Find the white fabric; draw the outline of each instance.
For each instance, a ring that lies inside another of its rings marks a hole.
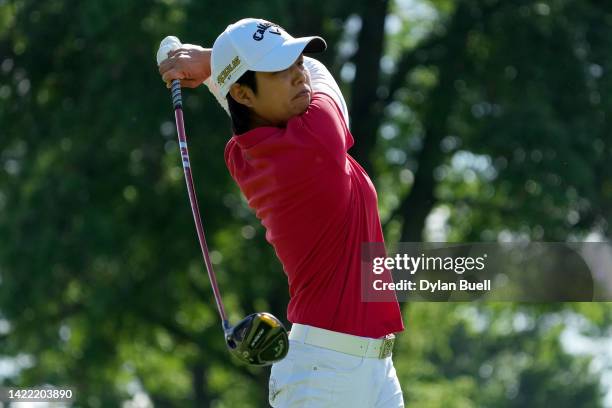
[[[174,36],[167,36],[161,41],[160,46],[156,55],[156,58],[158,66],[165,60],[168,58],[168,54],[169,52],[179,48],[183,45],[178,38]]]
[[[302,343],[296,340],[290,340],[290,347],[287,357],[272,366],[269,384],[269,404],[275,408],[336,408],[340,407],[361,408],[399,408],[404,407],[402,392],[391,357],[382,359],[358,357]]]
[[[214,96],[217,101],[225,111],[229,117],[230,115],[227,99],[221,95],[219,87],[216,85],[215,81],[212,81],[212,76],[211,76],[203,82],[207,87],[210,93]]]
[[[211,67],[213,80],[219,88],[222,96],[227,95],[230,86],[248,70],[264,72],[276,72],[288,68],[298,57],[309,43],[316,42],[320,51],[324,50],[326,45],[323,39],[319,37],[310,37],[294,38],[279,26],[262,19],[246,18],[228,26],[225,31],[218,36],[213,45],[211,59]]]
[[[308,70],[310,75],[312,90],[325,93],[334,99],[334,100],[342,112],[347,128],[349,128],[349,116],[346,103],[342,93],[338,85],[332,75],[328,70],[323,63],[313,58],[304,56],[304,64]]]
[[[370,358],[378,358],[385,339],[376,339],[352,335],[300,324],[293,324],[289,336],[289,340],[296,340],[302,343],[329,349],[356,356]]]

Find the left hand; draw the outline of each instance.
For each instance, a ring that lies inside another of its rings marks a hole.
[[[168,58],[159,65],[159,72],[168,89],[174,79],[180,79],[182,87],[195,88],[203,83],[211,74],[210,60],[211,58],[211,49],[207,49],[197,45],[189,44],[183,44],[181,47],[168,53]]]

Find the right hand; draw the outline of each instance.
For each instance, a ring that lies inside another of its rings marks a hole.
[[[168,53],[168,58],[159,65],[159,72],[168,89],[174,79],[180,79],[182,87],[195,88],[203,83],[211,74],[210,59],[211,61],[211,49],[207,49],[197,45],[189,44],[183,44],[181,47]]]

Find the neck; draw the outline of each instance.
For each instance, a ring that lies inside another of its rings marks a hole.
[[[264,127],[268,126],[275,127],[285,127],[286,123],[282,122],[275,122],[271,120],[267,119],[264,118],[255,113],[256,112],[251,111],[250,123],[249,125],[250,129],[253,129],[259,127]]]

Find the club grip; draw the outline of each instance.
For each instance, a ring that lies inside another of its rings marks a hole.
[[[180,80],[176,79],[172,81],[171,90],[172,100],[174,109],[182,109],[182,100],[181,89]]]

